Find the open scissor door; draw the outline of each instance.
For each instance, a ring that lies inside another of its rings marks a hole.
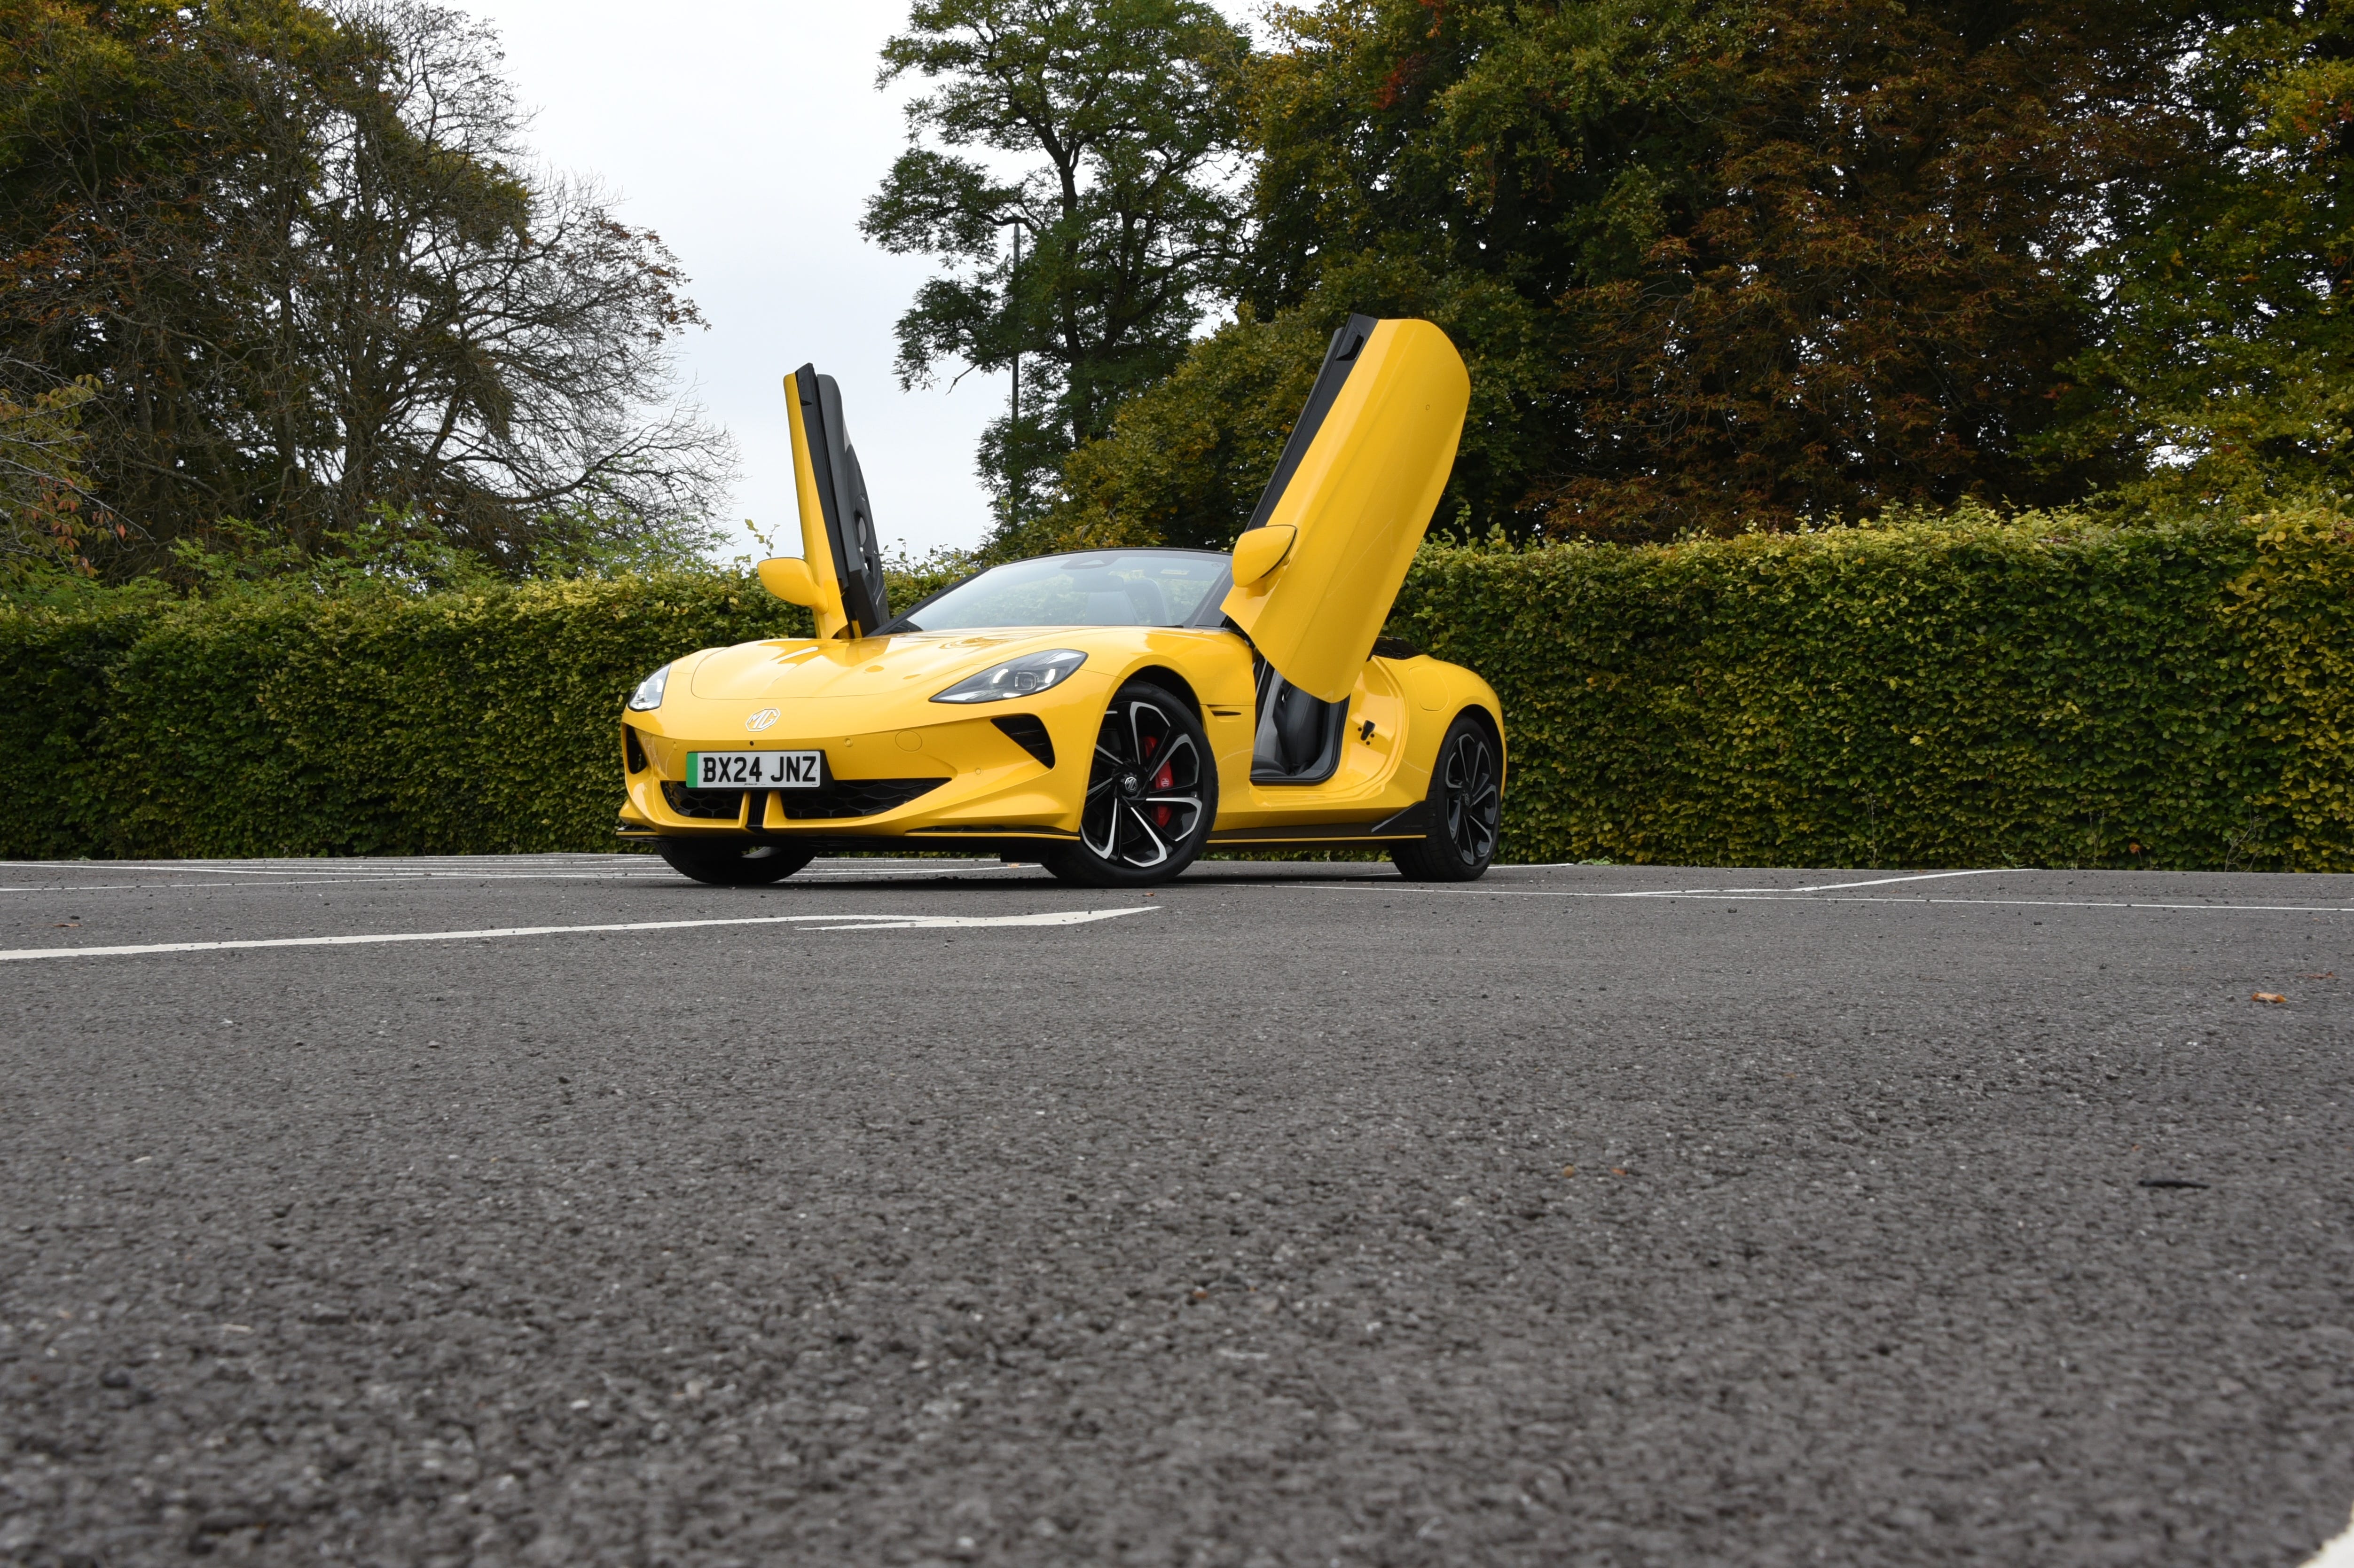
[[[806,365],[785,380],[805,557],[824,602],[816,607],[819,637],[868,635],[890,619],[879,547],[858,458],[847,439],[837,383]]]
[[[1324,703],[1345,702],[1383,627],[1451,471],[1469,398],[1469,371],[1445,334],[1428,322],[1353,316],[1334,337],[1311,395],[1236,551],[1236,583],[1222,607],[1284,681]]]

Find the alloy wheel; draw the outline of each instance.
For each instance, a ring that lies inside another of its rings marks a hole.
[[[1148,870],[1169,861],[1198,829],[1204,810],[1203,784],[1204,759],[1193,737],[1157,700],[1123,694],[1107,714],[1098,735],[1080,828],[1085,847],[1103,862],[1132,870]]]
[[[1483,864],[1493,853],[1500,822],[1500,797],[1495,752],[1485,736],[1469,729],[1457,734],[1441,766],[1446,834],[1465,864]]]

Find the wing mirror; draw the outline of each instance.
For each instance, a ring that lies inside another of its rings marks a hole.
[[[1287,557],[1296,537],[1296,528],[1290,525],[1273,524],[1246,531],[1237,538],[1232,556],[1233,580],[1239,586],[1257,582],[1280,566]]]
[[[773,596],[788,603],[813,609],[819,606],[823,596],[806,561],[799,557],[787,556],[766,559],[758,563],[757,570],[763,587]]]

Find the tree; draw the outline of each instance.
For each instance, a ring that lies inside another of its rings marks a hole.
[[[885,44],[880,85],[914,72],[938,86],[908,105],[909,143],[868,206],[862,230],[887,251],[936,256],[954,270],[925,283],[897,325],[901,385],[926,385],[944,361],[993,375],[1020,361],[1022,418],[994,420],[984,439],[979,466],[999,504],[1001,533],[1019,528],[1043,480],[1073,446],[1102,435],[1119,399],[1164,376],[1177,362],[1232,260],[1237,206],[1225,186],[1238,132],[1232,93],[1247,46],[1240,34],[1201,0],[932,0],[914,6],[908,30]],[[1038,161],[1005,173],[990,154]],[[1018,274],[1011,264],[1015,233],[1024,250]]]
[[[318,551],[386,514],[458,543],[508,570],[530,570],[535,540],[689,524],[709,512],[729,471],[726,439],[670,401],[669,343],[698,320],[660,238],[620,223],[593,189],[544,175],[530,165],[493,38],[458,15],[409,0],[355,0],[332,12],[292,0],[216,0],[187,5],[66,0],[0,0],[0,319],[19,397],[86,376],[100,391],[84,408],[96,494],[158,548],[240,518],[295,548]]]
[[[2102,323],[2083,259],[2105,232],[2111,191],[2171,166],[2184,143],[2168,85],[2198,38],[2183,10],[2131,0],[1611,0],[1577,4],[1504,0],[1328,0],[1282,16],[1282,46],[1252,68],[1247,123],[1257,153],[1253,244],[1241,277],[1249,331],[1313,334],[1355,310],[1427,315],[1450,331],[1473,364],[1476,401],[1443,521],[1624,540],[1847,521],[1896,503],[2064,501],[2131,472],[2115,448],[2055,449],[2046,439],[2076,411],[2068,362],[2095,341]],[[1075,458],[1060,522],[1076,529],[1107,506],[1106,475],[1143,471],[1118,436],[1101,455]],[[1140,430],[1186,395],[1182,376],[1122,413]],[[1229,432],[1260,403],[1197,408]],[[1235,440],[1195,439],[1184,450],[1237,450]]]
[[[2067,366],[2083,383],[2071,398],[2077,416],[2049,438],[2056,452],[2115,452],[2145,476],[2126,488],[2133,500],[2255,505],[2301,492],[2354,489],[2354,5],[2346,0],[2268,0],[2211,23],[2176,76],[2172,118],[2190,128],[2184,153],[2157,178],[2112,190],[2105,242],[2093,257],[2104,331]]]
[[[48,570],[91,571],[88,552],[91,537],[106,534],[106,519],[92,516],[84,481],[87,439],[80,425],[79,411],[97,389],[84,380],[45,392],[22,404],[0,393],[0,583],[16,582]]]

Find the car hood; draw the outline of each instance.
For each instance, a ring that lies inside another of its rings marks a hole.
[[[706,700],[849,697],[873,698],[917,692],[928,695],[968,674],[1032,649],[1056,646],[1054,630],[995,630],[900,635],[849,641],[782,640],[747,643],[709,652],[695,662],[688,682],[693,696]]]

